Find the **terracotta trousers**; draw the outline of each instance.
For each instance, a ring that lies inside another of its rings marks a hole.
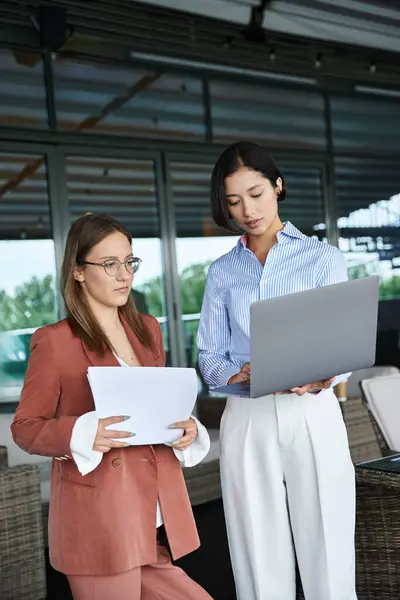
[[[212,600],[211,596],[180,569],[172,564],[168,550],[160,546],[158,553],[158,559],[157,563],[136,568],[120,574],[105,576],[91,576],[81,575],[67,576],[74,600]]]

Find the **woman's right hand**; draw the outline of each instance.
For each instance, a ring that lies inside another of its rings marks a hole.
[[[243,382],[244,383],[249,383],[250,381],[250,362],[246,362],[238,373],[230,377],[227,383],[230,384]]]
[[[94,439],[93,449],[103,453],[109,452],[113,448],[120,448],[129,446],[129,443],[114,441],[115,438],[127,438],[135,436],[136,434],[132,432],[123,431],[108,429],[106,427],[126,420],[130,417],[120,416],[112,417],[99,419],[97,432],[95,440]]]

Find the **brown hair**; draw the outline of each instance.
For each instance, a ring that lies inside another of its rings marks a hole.
[[[66,307],[67,318],[74,334],[78,337],[92,350],[103,356],[106,348],[113,350],[106,335],[91,309],[81,285],[74,277],[74,270],[77,264],[86,259],[91,249],[112,233],[119,232],[126,236],[130,244],[132,243],[132,236],[118,221],[106,215],[89,214],[78,219],[71,226],[67,239],[62,268],[62,293]],[[149,349],[152,345],[152,338],[130,295],[126,304],[119,308],[119,312],[124,318],[142,344]]]

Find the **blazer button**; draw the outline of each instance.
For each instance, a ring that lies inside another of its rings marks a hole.
[[[115,467],[120,467],[122,463],[122,459],[120,458],[116,458],[112,461],[112,465]]]

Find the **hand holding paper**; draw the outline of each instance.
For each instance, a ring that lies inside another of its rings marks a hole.
[[[182,451],[190,447],[197,437],[198,433],[198,429],[196,421],[192,418],[187,421],[178,422],[170,426],[170,428],[177,429],[175,428],[182,429],[184,433],[183,437],[172,443],[173,447],[177,449]]]
[[[118,448],[128,446],[127,442],[122,441],[121,438],[135,437],[136,433],[125,431],[118,431],[115,429],[108,429],[113,425],[126,421],[130,417],[122,416],[114,416],[111,417],[100,419],[98,421],[97,431],[93,446],[93,450],[105,453],[111,450],[111,448]]]
[[[88,377],[94,400],[97,415],[100,419],[114,416],[125,415],[131,417],[127,421],[116,423],[111,426],[113,430],[128,431],[134,431],[136,436],[117,440],[133,445],[143,445],[171,443],[181,438],[184,432],[181,428],[170,429],[171,424],[189,419],[195,404],[197,395],[197,377],[195,369],[183,368],[173,368],[145,367],[125,369],[118,367],[88,367]]]

